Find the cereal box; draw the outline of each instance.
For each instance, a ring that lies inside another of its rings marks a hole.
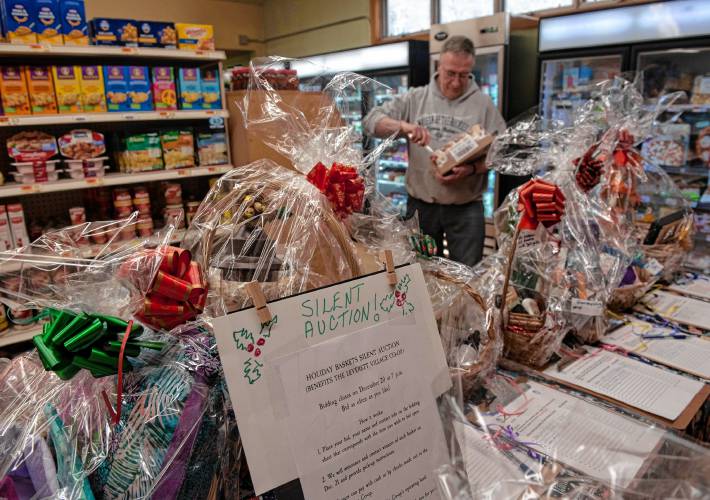
[[[80,70],[78,66],[53,66],[52,68],[56,95],[59,113],[78,113],[82,112],[81,97],[81,90],[79,76]]]
[[[91,26],[92,42],[97,45],[113,45],[138,46],[138,29],[136,21],[128,19],[94,18],[91,22]]]
[[[60,13],[64,45],[89,45],[88,31],[85,13],[84,0],[59,0]]]
[[[152,70],[152,82],[153,98],[156,110],[176,110],[177,106],[176,87],[175,88],[174,72],[172,67],[154,67]]]
[[[2,100],[2,107],[5,115],[25,115],[30,114],[30,106],[26,83],[25,75],[21,68],[16,66],[2,66],[0,69],[0,96]]]
[[[29,66],[25,68],[25,72],[32,114],[57,114],[57,107],[53,82],[52,77],[51,68],[47,66]]]
[[[151,90],[151,85],[148,68],[145,66],[129,66],[128,95],[129,109],[133,111],[148,111],[153,110],[153,106]]]
[[[202,97],[200,81],[200,68],[178,68],[178,84],[180,108],[185,110],[198,109],[202,109]]]
[[[0,0],[0,9],[2,16],[2,21],[3,31],[8,42],[13,43],[26,44],[38,42],[34,27],[36,17],[34,0]]]
[[[128,98],[128,66],[104,66],[103,68],[107,107],[108,111],[126,111],[130,110]]]
[[[160,136],[165,169],[172,169],[188,167],[195,167],[194,152],[194,139],[191,131],[187,130],[164,131]]]
[[[81,66],[80,71],[81,97],[83,108],[85,112],[107,112],[105,96],[103,73],[101,66]]]
[[[153,47],[176,48],[177,44],[177,38],[174,24],[168,22],[138,21],[138,40],[139,46],[148,47]]]
[[[9,225],[9,221],[7,213],[7,209],[5,205],[0,205],[0,251],[5,251],[10,250],[14,248],[12,237]]]
[[[202,101],[203,109],[222,109],[221,96],[221,86],[218,71],[215,67],[214,69],[203,69],[202,72],[200,86],[201,84]]]
[[[35,0],[36,16],[36,20],[34,28],[40,43],[46,43],[56,45],[63,45],[62,31],[61,26],[62,26],[60,10],[58,0]]]
[[[191,50],[215,50],[214,39],[214,33],[212,25],[182,23],[176,23],[175,27],[177,31],[178,45],[178,49]]]

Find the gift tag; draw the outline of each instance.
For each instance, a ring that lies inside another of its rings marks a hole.
[[[470,136],[468,134],[454,144],[449,151],[452,157],[456,162],[460,162],[477,149],[478,145],[477,141]]]
[[[650,258],[646,263],[645,268],[651,275],[656,276],[660,274],[663,270],[664,266],[654,258]]]
[[[589,316],[598,316],[602,315],[604,311],[604,307],[602,302],[594,300],[586,300],[577,298],[573,298],[571,302],[571,312],[578,314]]]

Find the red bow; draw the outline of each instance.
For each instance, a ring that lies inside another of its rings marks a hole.
[[[624,128],[618,132],[617,140],[617,144],[613,153],[614,163],[616,167],[641,167],[641,158],[638,152],[633,147],[635,140],[632,134],[626,130]]]
[[[535,230],[540,222],[547,228],[559,222],[564,212],[565,204],[565,198],[560,189],[555,185],[539,179],[534,179],[529,181],[518,189],[519,197],[517,210],[523,212],[519,223],[519,229]]]
[[[603,160],[600,156],[595,157],[597,150],[598,144],[594,144],[589,148],[581,158],[577,158],[574,163],[578,169],[575,176],[578,187],[584,192],[588,192],[600,182],[604,164]]]
[[[324,194],[333,205],[334,210],[339,217],[344,218],[354,211],[359,211],[362,207],[364,196],[364,181],[355,168],[334,162],[329,170],[320,162],[311,169],[306,178],[320,191]]]
[[[207,288],[202,276],[201,269],[198,263],[191,260],[190,251],[170,246],[161,249],[162,258],[159,270],[145,299],[143,309],[137,316],[143,323],[169,330],[188,321],[193,320],[203,310],[207,295]]]

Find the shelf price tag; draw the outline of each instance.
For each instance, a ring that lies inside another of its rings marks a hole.
[[[98,186],[103,185],[103,179],[98,177],[87,177],[89,178],[85,178],[85,184],[91,186]]]
[[[175,116],[175,112],[173,111],[162,111],[158,113],[161,118],[171,118]]]
[[[217,168],[213,166],[209,166],[208,165],[207,170],[209,173],[213,173],[217,171]]]
[[[4,125],[8,125],[12,126],[17,125],[21,122],[20,121],[18,117],[6,116],[0,116],[0,124]]]
[[[123,53],[130,54],[135,54],[138,52],[136,48],[134,47],[122,47],[121,50]]]
[[[35,184],[26,184],[20,186],[20,191],[23,193],[36,193],[40,192],[40,188],[39,185]]]
[[[131,114],[124,114],[123,116],[124,120],[129,121],[133,120],[135,119],[135,115]]]
[[[74,121],[77,122],[83,122],[87,121],[87,117],[82,115],[78,115],[74,116]]]
[[[190,170],[192,169],[188,169],[182,168],[183,169],[178,169],[177,172],[178,176],[189,176],[190,174]]]

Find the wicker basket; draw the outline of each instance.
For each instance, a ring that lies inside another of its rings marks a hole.
[[[611,310],[617,312],[621,312],[632,308],[653,286],[657,280],[648,278],[650,279],[630,285],[621,287],[614,290],[607,306]]]

